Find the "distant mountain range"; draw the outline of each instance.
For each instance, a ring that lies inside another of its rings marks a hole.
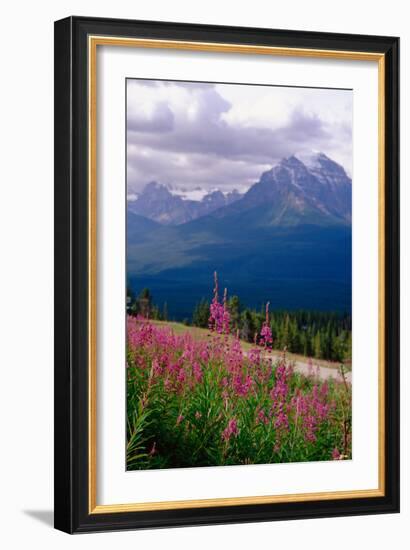
[[[190,316],[195,305],[202,297],[209,298],[212,294],[212,273],[217,269],[223,286],[227,286],[230,294],[238,294],[244,303],[252,307],[259,307],[269,299],[273,309],[305,309],[351,311],[351,180],[341,166],[321,152],[303,161],[294,156],[284,159],[262,175],[244,194],[237,193],[229,197],[221,192],[215,191],[198,200],[191,200],[174,194],[163,185],[150,183],[134,201],[128,203],[127,229],[127,271],[130,284],[137,292],[144,286],[149,286],[159,306],[166,301],[171,316],[179,320]]]
[[[135,214],[140,215],[164,225],[180,225],[210,214],[220,217],[230,216],[236,213],[246,214],[254,208],[263,205],[267,206],[263,219],[258,219],[263,224],[280,226],[307,223],[320,224],[351,223],[351,180],[341,166],[322,153],[317,153],[304,163],[294,156],[284,159],[270,170],[263,173],[258,181],[252,185],[245,194],[241,194],[235,189],[227,194],[217,189],[207,193],[198,188],[192,192],[181,192],[157,182],[149,182],[134,201],[128,200],[128,209]],[[195,196],[195,192],[199,199],[194,200],[189,196]]]
[[[285,159],[268,171],[263,173],[258,181],[248,191],[242,198],[230,207],[217,211],[216,215],[221,217],[240,213],[246,215],[255,208],[264,207],[263,213],[259,211],[259,225],[267,225],[284,226],[306,224],[323,225],[351,223],[351,180],[347,175],[342,167],[321,153],[315,156],[309,167],[294,156]]]
[[[149,182],[134,201],[128,201],[128,209],[133,213],[138,214],[165,225],[179,225],[209,214],[240,199],[241,195],[236,189],[226,194],[217,189],[205,194],[202,189],[197,189],[190,193],[184,193],[177,189],[171,188],[163,184],[155,182]],[[200,195],[200,200],[194,200],[186,197]]]

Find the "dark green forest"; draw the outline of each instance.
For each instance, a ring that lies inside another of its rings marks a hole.
[[[273,348],[320,359],[342,362],[349,362],[351,358],[352,337],[351,328],[351,315],[334,312],[308,311],[307,310],[293,311],[272,310],[269,316],[273,339]],[[259,332],[265,320],[265,307],[258,311],[244,306],[238,296],[232,296],[227,303],[230,314],[233,333],[238,334],[242,340],[252,343]],[[156,320],[173,320],[168,313],[168,308],[165,302],[161,308],[156,305],[149,289],[145,287],[137,297],[131,291],[127,291],[127,311],[132,315],[141,315]],[[183,319],[184,324],[204,328],[208,327],[210,311],[210,302],[203,299],[194,308],[191,319]]]

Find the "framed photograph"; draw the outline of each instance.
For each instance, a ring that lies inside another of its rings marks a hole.
[[[399,512],[399,38],[156,22],[69,17],[55,23],[55,527],[67,533]]]

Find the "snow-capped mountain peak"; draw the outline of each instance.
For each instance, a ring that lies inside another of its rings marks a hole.
[[[188,189],[170,184],[164,184],[153,181],[148,183],[138,195],[132,194],[128,201],[128,207],[130,211],[166,225],[178,225],[197,218],[211,213],[240,199],[242,195],[236,190],[223,192],[217,188],[207,190],[198,186],[192,189]]]
[[[308,156],[292,155],[283,159],[268,170],[262,173],[258,181],[251,186],[244,194],[236,190],[226,191],[216,188],[205,189],[199,186],[191,189],[155,182],[148,183],[138,196],[128,201],[128,207],[130,211],[165,225],[179,225],[210,214],[221,217],[235,213],[245,212],[258,207],[271,208],[269,223],[273,224],[322,223],[351,223],[351,181],[343,167],[321,152],[315,152]]]

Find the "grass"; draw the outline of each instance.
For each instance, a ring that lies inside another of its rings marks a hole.
[[[212,337],[212,333],[207,329],[186,325],[172,321],[164,321],[152,320],[151,323],[159,327],[168,327],[177,335],[181,335],[185,333],[189,334],[196,340],[208,340]],[[313,365],[339,370],[340,363],[316,358],[310,358]],[[308,363],[309,358],[303,355],[286,352],[287,359],[293,362]],[[255,345],[240,339],[241,348],[245,352],[249,352]],[[273,349],[272,354],[277,357],[282,355],[283,351]],[[351,371],[351,362],[346,362],[344,365],[347,371]]]
[[[225,334],[212,333],[207,330],[169,322],[155,322],[129,317],[127,324],[127,470],[311,461],[351,459],[351,385],[333,380],[323,381],[313,376],[303,376],[295,371],[289,361],[282,356],[270,358],[267,347],[253,347]]]

